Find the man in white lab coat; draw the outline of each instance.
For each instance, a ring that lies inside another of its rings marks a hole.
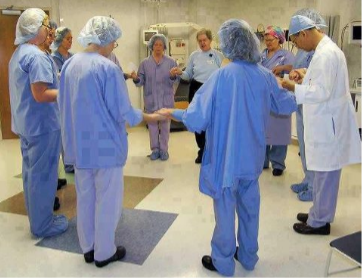
[[[292,17],[289,28],[290,39],[298,48],[307,51],[316,50],[308,69],[297,69],[290,72],[290,79],[297,83],[287,80],[282,83],[283,87],[295,93],[298,104],[303,104],[303,119],[305,130],[304,134],[307,169],[313,171],[315,175],[313,182],[313,205],[308,213],[299,213],[296,218],[301,222],[294,224],[293,228],[297,233],[306,234],[317,234],[326,235],[330,234],[330,224],[334,219],[336,208],[339,185],[342,167],[349,164],[360,163],[361,157],[361,151],[360,140],[353,106],[349,90],[349,81],[345,55],[329,37],[318,31],[317,25],[310,16],[311,12],[307,8],[304,13]]]

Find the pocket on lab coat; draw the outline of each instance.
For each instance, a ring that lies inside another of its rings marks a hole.
[[[311,118],[310,128],[308,133],[306,133],[306,138],[309,142],[320,143],[329,143],[333,141],[334,140],[335,132],[335,124],[332,116],[330,115],[316,115]]]

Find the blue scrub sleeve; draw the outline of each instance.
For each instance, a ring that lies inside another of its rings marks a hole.
[[[141,110],[137,109],[134,109],[131,105],[126,84],[121,71],[119,67],[115,67],[109,70],[110,72],[105,85],[105,99],[106,105],[108,109],[113,117],[117,122],[121,123],[125,121],[131,126],[137,125],[141,122],[143,118]]]
[[[181,109],[175,109],[172,114],[173,117],[179,121],[182,121],[183,116],[185,112],[185,110]]]
[[[194,53],[192,53],[189,58],[188,61],[188,63],[185,70],[182,73],[181,77],[183,80],[190,81],[193,77],[193,73],[194,57]]]
[[[295,56],[293,55],[294,54],[288,51],[286,54],[285,59],[283,63],[285,65],[293,65],[295,60]]]
[[[144,85],[145,81],[145,75],[144,62],[142,62],[139,67],[139,69],[137,73],[138,77],[139,77],[139,81],[135,82],[136,81],[133,81],[136,86],[136,87],[140,87]]]
[[[294,112],[297,111],[298,108],[295,95],[282,88],[279,88],[278,84],[273,74],[269,73],[269,79],[271,84],[270,89],[271,87],[271,111],[277,114],[282,115],[290,115]]]
[[[183,116],[183,122],[190,132],[195,132],[200,133],[206,130],[211,118],[211,114],[213,105],[214,93],[217,89],[218,85],[218,79],[219,75],[217,70],[210,77],[198,90],[188,108],[185,112]]]
[[[31,84],[39,82],[42,82],[52,84],[54,83],[53,75],[53,71],[51,61],[47,58],[45,54],[41,54],[43,55],[34,55],[32,61],[30,61],[29,66],[29,76],[30,82]],[[21,64],[23,70],[25,65]]]

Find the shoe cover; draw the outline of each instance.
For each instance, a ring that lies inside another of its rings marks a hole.
[[[160,158],[163,162],[164,161],[168,160],[169,156],[168,152],[160,152]]]
[[[160,156],[160,155],[159,151],[153,151],[150,156],[150,159],[153,160],[157,160]]]
[[[307,191],[303,191],[299,193],[298,194],[298,199],[301,201],[306,201],[304,202],[313,201],[313,195],[312,190],[305,190]]]
[[[291,185],[291,190],[296,193],[301,193],[299,192],[306,191],[308,188],[308,184],[306,183],[298,183],[300,184],[295,184]]]
[[[53,222],[51,226],[45,232],[41,237],[50,237],[55,236],[61,234],[67,230],[68,226],[68,219],[63,215],[54,215],[53,218]]]

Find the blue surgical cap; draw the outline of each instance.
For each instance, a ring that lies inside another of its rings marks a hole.
[[[293,35],[299,33],[300,31],[309,29],[314,28],[320,29],[326,27],[328,27],[327,26],[324,20],[319,13],[312,9],[305,8],[307,9],[298,10],[291,19],[289,27],[289,35]]]
[[[14,44],[17,45],[22,44],[36,37],[42,24],[42,23],[47,16],[45,12],[42,10],[38,8],[29,8],[24,11],[20,16],[17,22],[16,29],[16,38]]]
[[[57,29],[58,27],[57,28],[57,23],[55,21],[51,20],[49,22],[49,27],[50,25],[51,29]]]
[[[316,11],[314,9],[308,8],[298,10],[295,14],[294,12],[293,16],[300,15],[307,17],[315,22],[316,26],[318,29],[325,28],[327,27],[326,23],[322,16]]]
[[[260,43],[258,39],[247,22],[242,20],[234,19],[230,19],[223,23],[220,28],[218,32],[219,37],[220,41],[220,47],[225,57],[231,60],[244,60],[252,63],[256,63],[260,61],[260,56],[259,47]]]
[[[109,17],[101,16],[95,16],[89,20],[81,31],[78,37],[78,41],[83,47],[87,47],[90,43],[96,44],[101,46],[105,46],[121,37],[122,33],[119,25],[117,21]]]
[[[167,48],[167,41],[166,37],[162,34],[157,34],[153,35],[150,39],[148,43],[148,46],[149,50],[153,51],[153,48],[154,44],[157,40],[161,40],[164,46],[164,50],[168,49]]]
[[[50,47],[52,51],[57,51],[63,40],[68,33],[72,31],[69,28],[65,27],[60,27],[56,29],[55,34],[55,38],[53,42]]]

